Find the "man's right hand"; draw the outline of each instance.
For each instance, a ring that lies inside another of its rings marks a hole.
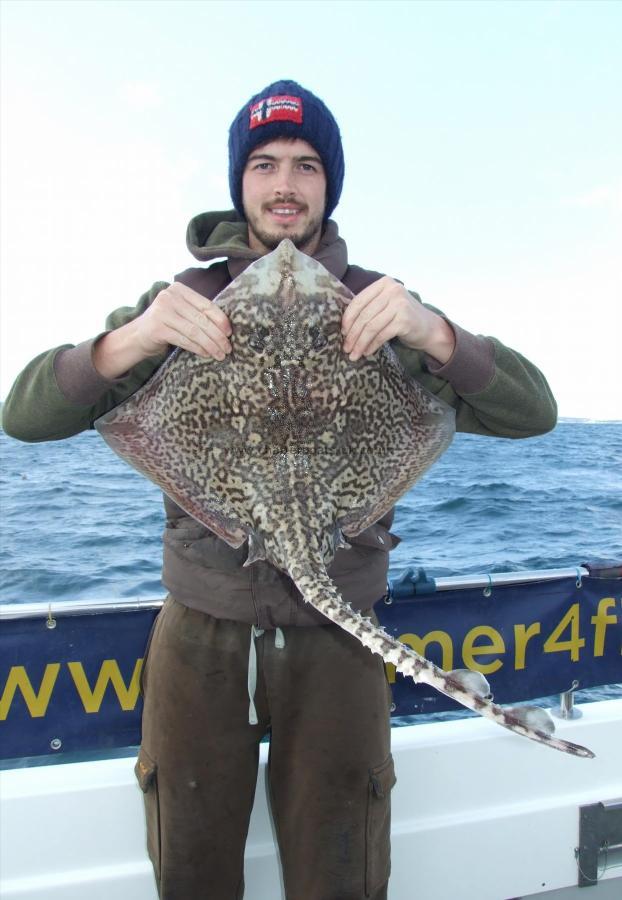
[[[204,357],[222,360],[232,349],[229,339],[232,332],[229,320],[225,313],[210,300],[183,284],[175,282],[158,294],[147,310],[134,320],[102,337],[93,348],[93,365],[104,378],[114,379],[122,375],[144,359],[164,353],[172,345],[188,350]]]
[[[231,335],[231,326],[225,313],[210,300],[183,284],[176,282],[159,293],[145,312],[134,322],[137,332],[137,339],[146,357],[164,353],[169,345],[178,346],[202,356],[223,360],[232,349],[228,339]]]

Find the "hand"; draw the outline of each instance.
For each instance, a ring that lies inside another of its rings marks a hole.
[[[122,326],[106,334],[96,342],[93,349],[92,360],[95,369],[104,377],[110,379],[118,378],[144,359],[166,352],[170,345],[178,346],[202,356],[222,360],[232,349],[229,341],[232,331],[230,323],[225,313],[211,301],[189,287],[176,282],[159,293],[144,313]]]
[[[455,346],[455,337],[450,325],[440,316],[425,307],[398,282],[386,276],[367,287],[351,300],[342,317],[343,348],[353,362],[363,356],[370,356],[377,351],[382,344],[396,337],[405,345],[428,353],[442,363],[448,362]]]
[[[177,281],[159,293],[145,312],[134,321],[135,338],[146,357],[165,352],[169,345],[178,346],[202,356],[223,360],[232,348],[229,339],[232,332],[229,320],[225,313],[211,301],[192,289]]]

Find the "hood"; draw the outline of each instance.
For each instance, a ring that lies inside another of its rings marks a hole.
[[[248,244],[248,226],[246,221],[241,219],[236,211],[232,210],[201,213],[193,218],[188,225],[186,237],[187,247],[196,259],[203,262],[226,258],[231,277],[235,278],[251,263],[260,258],[261,254],[251,250]],[[313,257],[341,281],[348,267],[347,249],[345,241],[339,236],[337,223],[329,219],[325,225],[319,247]]]

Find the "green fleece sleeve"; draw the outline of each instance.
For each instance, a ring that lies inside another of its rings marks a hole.
[[[93,345],[104,334],[121,326],[141,315],[161,290],[168,286],[168,282],[156,282],[140,299],[136,307],[123,307],[114,311],[106,320],[106,331],[97,337],[78,346],[66,344],[44,352],[31,361],[17,378],[3,406],[2,426],[7,434],[22,441],[33,442],[64,439],[93,427],[94,420],[120,403],[142,386],[165,359],[166,354],[144,360],[123,376],[113,380],[103,378],[93,367],[91,357]]]
[[[450,321],[456,337],[456,347],[451,359],[443,366],[422,353],[404,346],[398,341],[393,342],[393,347],[408,373],[432,393],[445,401],[456,410],[456,429],[463,432],[510,438],[523,438],[546,433],[554,428],[557,420],[557,408],[555,400],[544,376],[537,367],[519,353],[507,347],[497,339],[471,334]],[[441,315],[439,310],[429,307]]]

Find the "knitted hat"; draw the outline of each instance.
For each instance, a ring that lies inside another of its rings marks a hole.
[[[316,151],[322,160],[327,181],[325,220],[329,217],[337,205],[342,189],[345,166],[339,128],[332,114],[320,99],[293,81],[283,80],[269,85],[243,106],[233,121],[229,133],[229,180],[231,196],[236,210],[244,218],[242,195],[242,176],[248,157],[258,145],[280,138],[297,138],[307,141]]]

